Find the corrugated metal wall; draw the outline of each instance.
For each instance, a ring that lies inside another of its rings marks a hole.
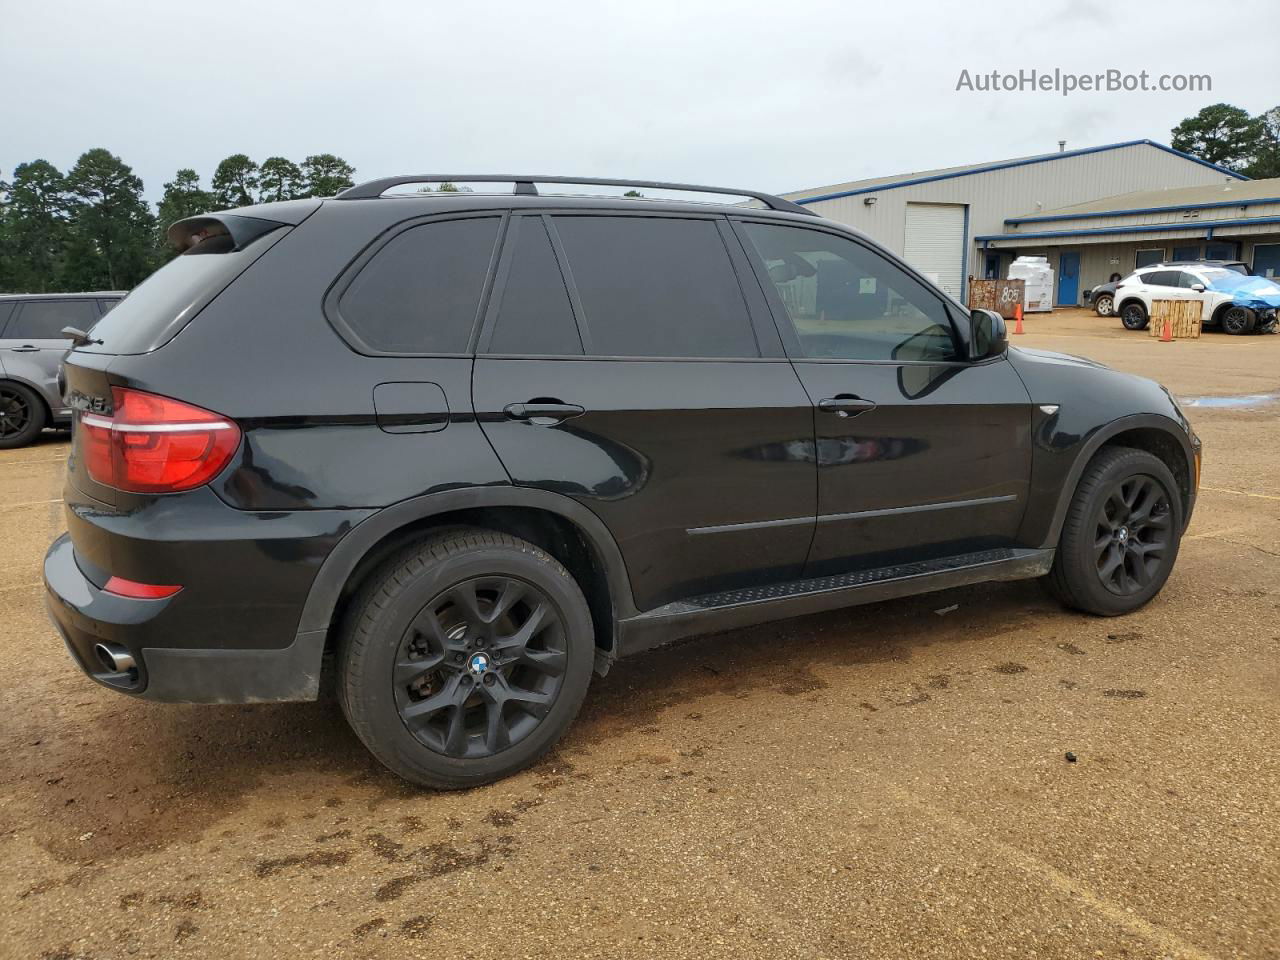
[[[977,235],[1005,233],[1005,219],[1142,190],[1208,185],[1225,182],[1225,174],[1147,144],[1137,144],[1131,146],[901,187],[817,202],[808,206],[819,214],[857,228],[905,257],[906,204],[911,203],[967,204],[969,208],[968,273],[981,276],[982,254],[970,238]],[[1082,287],[1099,282],[1086,267],[1093,255],[1082,257]]]

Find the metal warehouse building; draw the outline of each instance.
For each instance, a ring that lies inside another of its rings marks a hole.
[[[1171,257],[1259,258],[1256,271],[1263,274],[1280,251],[1272,242],[1280,237],[1280,182],[1253,180],[1146,139],[1127,142],[1002,161],[903,174],[793,192],[784,195],[824,216],[853,226],[897,252],[954,296],[966,298],[966,277],[1004,277],[1014,256],[1046,255],[1055,271],[1056,302],[1061,305],[1079,304],[1083,290],[1146,263]]]

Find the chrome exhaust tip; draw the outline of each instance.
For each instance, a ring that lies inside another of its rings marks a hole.
[[[95,655],[104,668],[113,673],[124,673],[136,669],[136,663],[131,653],[121,645],[98,643],[93,648]]]

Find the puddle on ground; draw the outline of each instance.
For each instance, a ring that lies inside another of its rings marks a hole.
[[[1222,396],[1180,397],[1179,402],[1186,407],[1209,408],[1244,408],[1262,406],[1280,401],[1280,393],[1256,394]]]

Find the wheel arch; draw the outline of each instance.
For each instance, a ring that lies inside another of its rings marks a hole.
[[[299,635],[325,635],[324,652],[331,650],[338,634],[345,607],[364,579],[406,543],[437,530],[460,525],[505,532],[530,541],[556,557],[577,580],[587,600],[595,626],[597,648],[610,659],[616,647],[616,621],[636,613],[623,557],[607,527],[592,511],[572,499],[548,491],[506,486],[450,491],[402,501],[376,513],[350,530],[323,561],[306,599],[298,628]]]
[[[1189,522],[1196,494],[1195,453],[1190,440],[1175,420],[1157,414],[1139,414],[1118,419],[1099,429],[1084,443],[1075,458],[1059,493],[1048,538],[1044,546],[1051,547],[1058,543],[1069,506],[1085,470],[1094,457],[1104,448],[1122,446],[1145,450],[1158,458],[1168,466],[1178,484],[1183,510],[1184,527]]]
[[[46,424],[51,425],[54,421],[54,414],[43,391],[39,385],[19,375],[6,371],[0,375],[0,385],[11,383],[24,387],[34,394],[44,411]]]

